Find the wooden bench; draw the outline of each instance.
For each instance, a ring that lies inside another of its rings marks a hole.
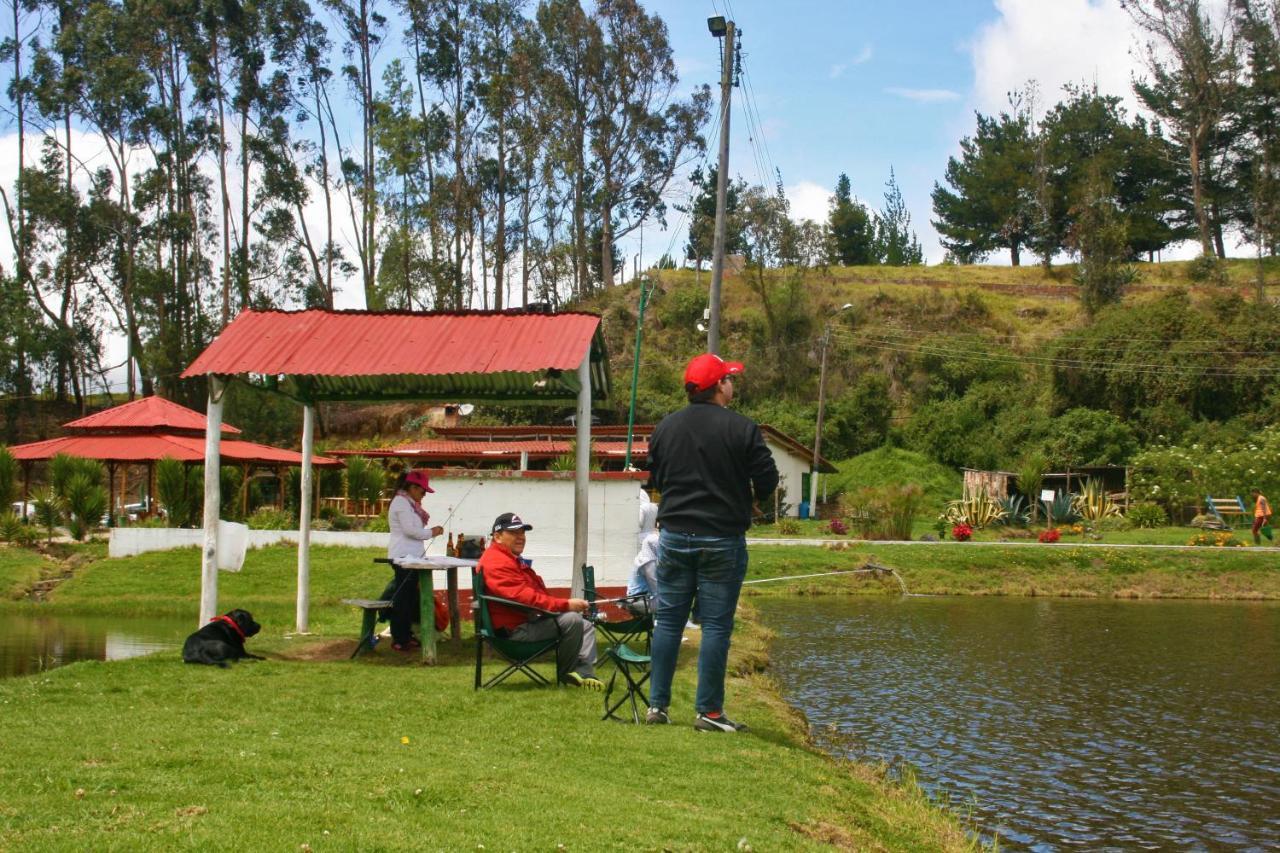
[[[1214,517],[1224,530],[1231,530],[1232,526],[1227,520],[1227,516],[1238,516],[1249,518],[1252,514],[1239,495],[1232,498],[1215,498],[1206,495],[1206,506],[1208,513]]]
[[[363,618],[360,638],[355,649],[350,657],[353,659],[367,649],[371,651],[377,642],[376,627],[379,611],[391,609],[393,602],[389,600],[361,599],[342,599],[341,603],[363,609]]]

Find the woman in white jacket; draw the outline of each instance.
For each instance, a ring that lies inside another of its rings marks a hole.
[[[441,526],[429,527],[430,514],[420,505],[425,493],[433,493],[426,469],[413,469],[402,474],[397,484],[397,488],[388,510],[389,535],[388,558],[394,561],[403,558],[417,558],[425,555],[425,543],[444,532]],[[400,568],[392,563],[395,574],[395,591],[392,598],[393,606],[390,621],[393,649],[404,652],[422,645],[412,634],[413,615],[419,603],[418,573],[413,570]],[[420,618],[431,619],[434,614],[424,613]]]

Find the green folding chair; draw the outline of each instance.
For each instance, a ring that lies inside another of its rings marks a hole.
[[[589,565],[583,565],[584,587],[584,598],[591,605],[588,612],[589,617],[595,626],[598,645],[603,638],[607,645],[603,654],[599,656],[602,660],[609,659],[607,653],[610,647],[622,646],[643,639],[645,649],[650,650],[654,623],[652,614],[621,620],[608,620],[601,617],[599,609],[595,603],[599,598],[595,583],[594,568]]]
[[[647,709],[649,700],[644,688],[650,677],[651,656],[639,654],[623,643],[606,649],[605,658],[614,663],[614,671],[610,678],[604,696],[604,715],[601,720],[615,719],[621,721],[626,721],[617,711],[629,703],[633,723],[641,723],[641,709]],[[620,675],[625,685],[625,692],[615,701],[612,697]]]
[[[539,686],[549,686],[557,683],[557,679],[549,679],[533,668],[532,664],[550,653],[554,664],[554,654],[560,642],[560,635],[544,641],[517,641],[503,636],[494,628],[489,611],[490,604],[499,603],[532,614],[542,614],[553,617],[553,613],[486,593],[482,573],[475,568],[471,572],[476,642],[475,689],[488,688],[500,683],[517,671],[522,672]],[[508,665],[500,672],[484,682],[482,673],[484,652],[486,646]]]

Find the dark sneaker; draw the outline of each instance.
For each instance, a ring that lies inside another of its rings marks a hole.
[[[668,712],[663,708],[654,708],[649,708],[647,712],[645,722],[649,725],[670,724]]]
[[[694,725],[695,729],[700,731],[721,732],[738,732],[747,731],[748,727],[744,724],[734,722],[722,713],[713,715],[703,713],[697,715]]]

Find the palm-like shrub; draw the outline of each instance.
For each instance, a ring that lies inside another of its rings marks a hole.
[[[842,495],[840,500],[842,515],[862,539],[909,540],[914,519],[921,509],[924,498],[923,489],[914,483],[903,486],[889,486],[867,487]]]
[[[55,529],[62,523],[65,509],[64,503],[61,497],[49,487],[35,496],[32,509],[33,520],[46,531],[47,539],[51,542]]]
[[[385,477],[382,467],[363,457],[354,456],[347,459],[344,475],[344,487],[346,496],[349,501],[375,502],[380,498],[384,487]]]
[[[189,466],[171,457],[164,457],[158,461],[156,469],[157,498],[167,515],[170,525],[176,527],[193,527],[201,511],[203,503],[203,475],[202,466]]]
[[[75,473],[66,483],[62,495],[67,512],[70,532],[75,539],[84,540],[90,531],[97,526],[108,508],[108,495],[100,480],[85,471]]]

